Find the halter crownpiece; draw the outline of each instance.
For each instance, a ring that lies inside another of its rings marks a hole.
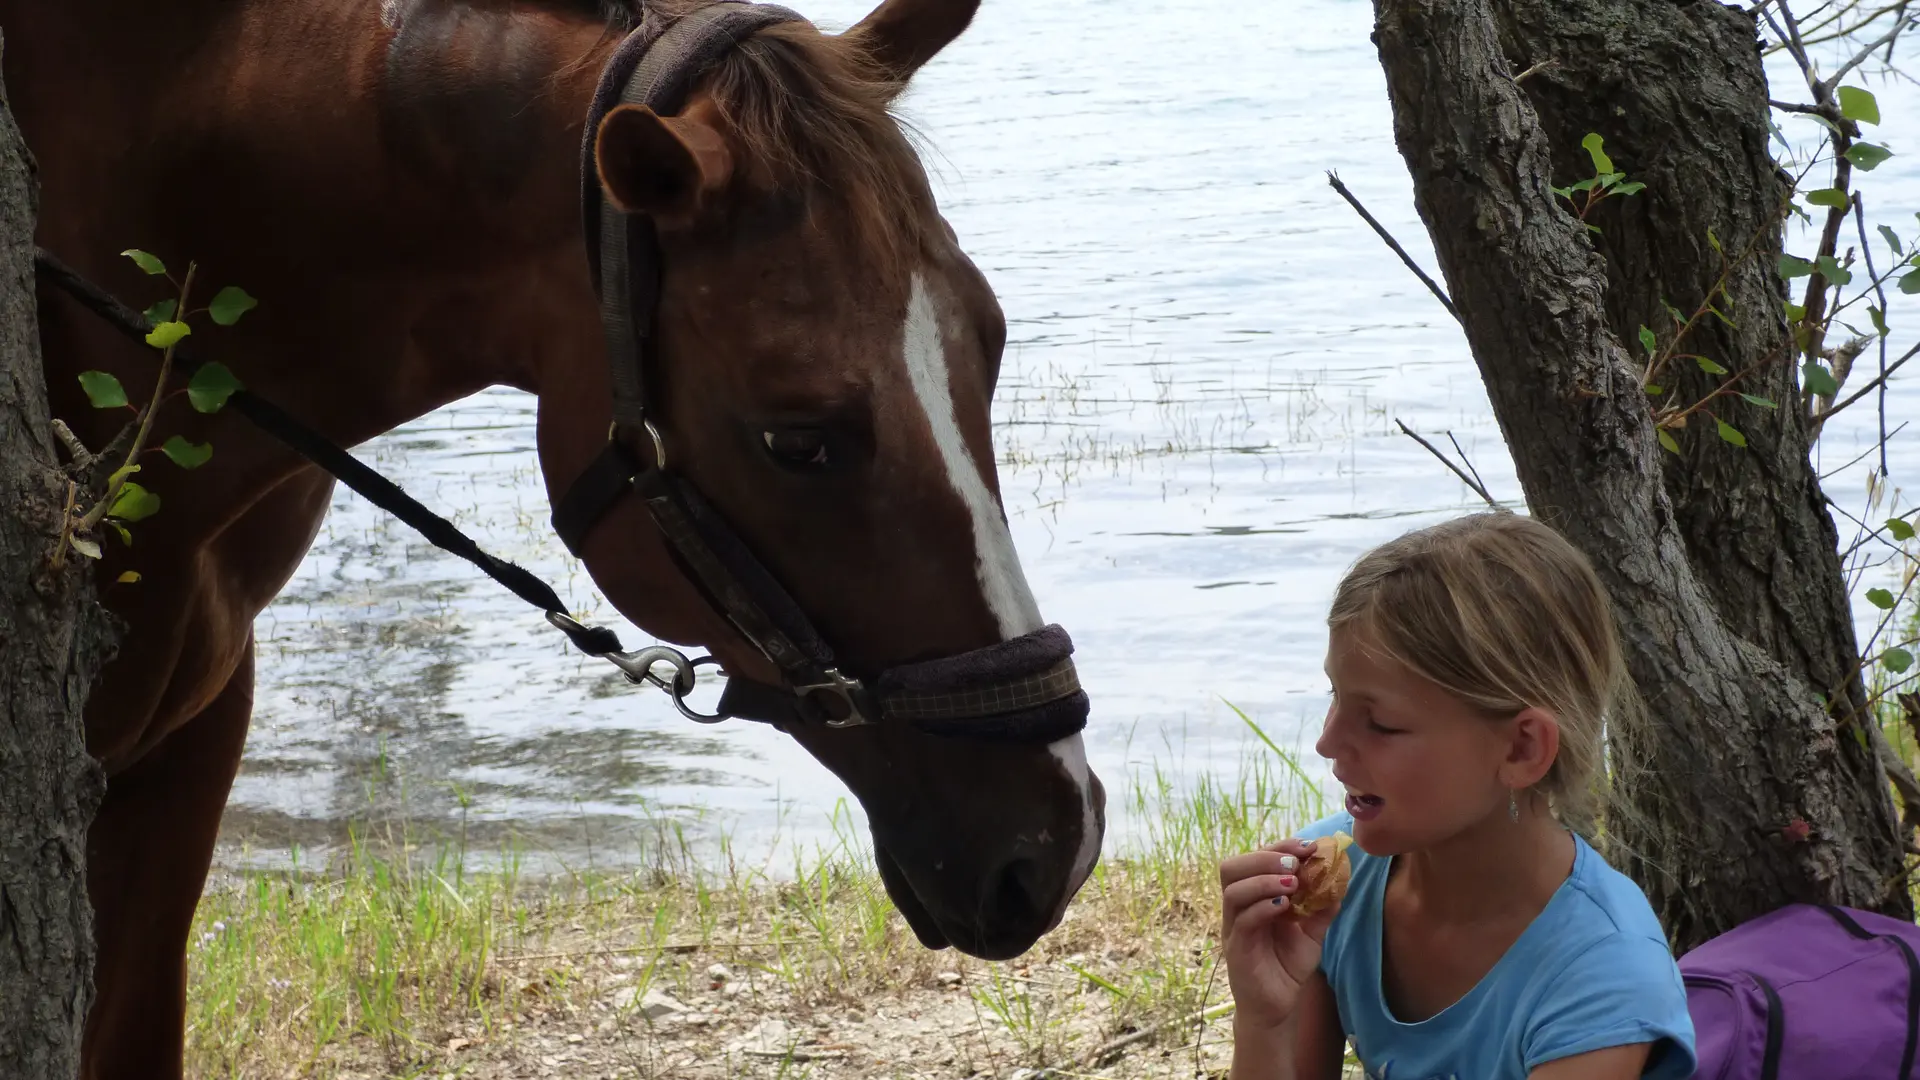
[[[1013,639],[953,656],[887,669],[867,682],[840,672],[831,649],[798,604],[722,516],[689,481],[667,470],[665,442],[647,413],[646,390],[649,365],[659,363],[654,328],[661,274],[658,240],[651,218],[619,211],[602,196],[594,147],[601,120],[619,104],[645,105],[661,117],[677,114],[705,70],[752,34],[779,23],[806,21],[787,8],[738,0],[718,0],[674,20],[650,9],[604,67],[583,135],[581,178],[583,224],[590,269],[600,301],[611,371],[613,423],[607,445],[561,497],[552,513],[555,530],[576,557],[589,531],[629,491],[641,499],[681,566],[708,601],[781,672],[780,686],[730,675],[715,715],[699,714],[685,704],[697,662],[664,645],[610,657],[633,681],[648,681],[670,693],[684,714],[707,723],[734,717],[785,726],[818,723],[839,727],[898,722],[929,734],[990,742],[1045,743],[1083,730],[1091,707],[1071,660],[1072,644],[1065,630],[1053,624]],[[643,462],[628,446],[644,432],[653,458]],[[669,679],[653,671],[663,661],[675,668]]]

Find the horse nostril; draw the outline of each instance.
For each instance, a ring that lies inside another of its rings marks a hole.
[[[1043,902],[1040,864],[1032,858],[1017,857],[1004,864],[988,881],[984,904],[987,925],[1002,932],[1023,930],[1043,921],[1049,912]]]

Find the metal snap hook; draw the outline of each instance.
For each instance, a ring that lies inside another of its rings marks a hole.
[[[632,652],[606,654],[606,658],[618,668],[633,683],[649,683],[678,698],[692,691],[694,683],[694,666],[687,656],[676,649],[664,645],[648,647]],[[664,661],[674,669],[670,682],[654,672],[654,667]]]

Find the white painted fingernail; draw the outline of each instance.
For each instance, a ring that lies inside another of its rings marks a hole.
[[[1296,857],[1291,855],[1283,855],[1280,865],[1283,872],[1290,873],[1294,872],[1298,867],[1298,861]]]

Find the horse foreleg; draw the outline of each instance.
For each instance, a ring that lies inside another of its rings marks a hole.
[[[88,873],[98,949],[95,972],[96,996],[85,1029],[81,1073],[83,1080],[177,1080],[182,1076],[186,1003],[186,954],[191,922],[210,867],[221,816],[241,757],[252,707],[254,650],[251,638],[230,681],[213,702],[110,783],[88,838]]]

